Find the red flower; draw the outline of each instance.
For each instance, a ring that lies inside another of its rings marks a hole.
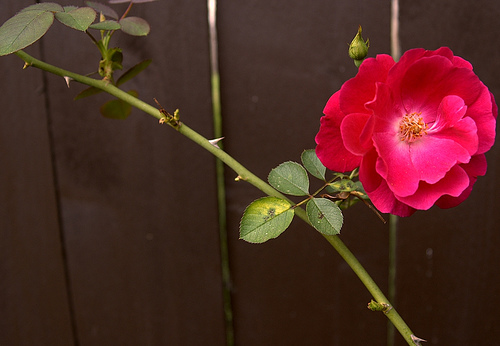
[[[444,47],[434,51],[415,49],[406,52],[396,64],[388,54],[367,59],[362,63],[356,76],[348,81],[330,99],[325,107],[319,132],[316,137],[316,153],[324,165],[333,171],[344,172],[360,167],[359,178],[372,202],[382,212],[408,217],[417,209],[426,210],[435,204],[442,208],[448,208],[458,205],[468,197],[478,176],[485,175],[487,166],[484,154],[494,144],[496,121],[498,111],[493,96],[472,70],[471,64],[463,59],[454,55],[450,49]]]

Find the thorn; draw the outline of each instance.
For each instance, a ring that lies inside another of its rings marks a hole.
[[[422,339],[412,334],[411,337],[412,341],[416,344],[414,345],[421,346],[420,342],[427,342],[427,340]]]
[[[219,149],[220,149],[220,148],[217,143],[223,139],[225,138],[223,137],[219,137],[221,138],[218,138],[210,140],[209,141],[210,144]]]
[[[31,64],[27,62],[25,62],[23,66],[23,70],[26,69],[31,66]]]
[[[66,82],[67,85],[69,89],[70,86],[70,81],[74,80],[73,79],[67,76],[65,76],[63,77]]]

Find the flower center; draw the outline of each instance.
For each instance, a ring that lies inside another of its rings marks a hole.
[[[410,114],[406,114],[402,119],[399,126],[400,137],[401,141],[406,141],[410,143],[423,136],[427,134],[428,125],[424,122],[422,116],[421,118],[421,113],[412,113]]]

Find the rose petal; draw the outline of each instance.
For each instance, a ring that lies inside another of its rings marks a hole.
[[[406,72],[401,85],[401,98],[405,109],[408,113],[417,112],[421,112],[425,122],[429,123],[435,120],[437,109],[444,97],[451,95],[455,95],[461,97],[466,105],[470,105],[474,103],[482,91],[482,84],[474,73],[468,69],[462,68],[454,68],[449,59],[441,56],[432,56],[423,58],[414,63]]]
[[[454,67],[466,68],[470,70],[473,70],[473,67],[471,63],[462,58],[457,56],[453,56],[452,62]]]
[[[317,144],[316,151],[317,156],[324,165],[331,170],[339,172],[344,172],[351,171],[359,166],[361,159],[362,158],[354,155],[346,149],[343,143],[340,128],[340,123],[345,116],[340,109],[338,100],[340,92],[336,92],[329,100],[325,109],[325,115],[320,119],[321,124],[320,129],[315,139]]]
[[[495,137],[496,120],[498,113],[498,109],[492,94],[485,86],[478,98],[473,104],[469,106],[466,115],[470,117],[475,121],[479,140],[477,153],[484,153],[489,150],[494,143]]]
[[[401,141],[399,133],[399,122],[404,114],[394,102],[391,95],[391,91],[387,85],[379,83],[377,85],[377,95],[373,102],[367,103],[367,108],[373,111],[375,122],[373,133],[373,143],[380,157],[376,165],[376,170],[387,182],[390,189],[397,195],[406,196],[414,193],[418,187],[419,180],[419,176],[411,161],[410,148],[407,142]]]
[[[368,58],[363,61],[356,76],[345,83],[341,88],[340,107],[345,114],[354,113],[366,113],[365,103],[371,101],[375,96],[376,87],[375,82],[385,82],[389,70],[395,63],[391,56],[382,54],[377,56],[376,58]]]
[[[319,156],[322,161],[328,161],[327,166],[335,166],[344,169],[360,164],[359,178],[368,195],[378,210],[408,217],[418,209],[429,209],[434,204],[446,208],[457,205],[469,196],[478,175],[484,175],[486,171],[486,161],[483,153],[490,149],[495,139],[495,131],[498,109],[492,94],[473,72],[471,64],[462,58],[454,56],[449,48],[443,47],[434,51],[416,49],[406,52],[396,64],[386,54],[367,60],[362,64],[356,77],[348,81],[327,105],[317,138]],[[409,121],[425,122],[416,135],[403,137],[400,132],[401,122],[406,115]],[[328,144],[337,148],[325,149]]]
[[[373,117],[368,114],[357,113],[347,115],[343,120],[340,128],[344,145],[353,154],[361,156],[365,154],[373,145],[371,141],[371,130],[366,128],[372,128],[373,121],[369,120]]]
[[[436,120],[428,130],[428,133],[436,132],[441,130],[445,128],[453,127],[459,120],[463,118],[467,110],[467,107],[464,102],[463,99],[458,96],[454,95],[450,95],[443,98],[439,106],[437,113]]]
[[[377,172],[375,168],[378,157],[376,150],[373,147],[370,152],[363,156],[360,167],[359,174],[360,180],[362,183],[363,187],[368,194],[377,189],[381,183],[383,179]]]
[[[458,205],[468,198],[476,181],[478,176],[482,176],[486,174],[487,164],[486,159],[484,154],[480,154],[472,157],[469,163],[461,165],[460,166],[465,170],[469,177],[469,185],[458,197],[454,197],[449,195],[444,195],[437,200],[435,204],[444,209],[454,207]]]
[[[378,156],[376,150],[373,149],[364,156],[360,166],[359,176],[364,188],[373,204],[377,209],[383,213],[391,213],[400,216],[409,216],[415,212],[415,209],[408,206],[397,200],[394,195],[380,175],[376,173],[375,167]]]
[[[412,195],[404,197],[396,196],[397,199],[413,208],[421,210],[426,210],[433,206],[438,199],[445,194],[456,197],[460,195],[469,185],[469,177],[464,169],[457,165],[452,167],[448,173],[441,180],[434,184],[429,184],[425,182],[421,182],[417,191]]]

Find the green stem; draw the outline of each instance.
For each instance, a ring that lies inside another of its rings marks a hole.
[[[389,219],[389,253],[388,260],[389,258],[388,281],[388,296],[390,301],[395,305],[396,297],[396,276],[397,270],[396,263],[396,250],[397,240],[398,220],[398,216],[390,214]],[[394,325],[388,322],[387,331],[387,346],[393,346],[395,342],[394,337],[395,332],[394,329]]]
[[[234,336],[233,313],[231,297],[231,285],[232,287],[229,259],[229,251],[227,231],[227,212],[225,183],[224,164],[220,159],[216,158],[215,162],[219,224],[219,238],[221,261],[223,303],[225,320],[226,342],[226,346],[235,346]],[[216,1],[207,0],[208,14],[208,21],[210,41],[211,88],[212,94],[212,104],[214,132],[214,139],[222,138],[222,118],[220,92],[220,84],[218,58],[218,41],[216,25],[216,10],[217,6]],[[223,143],[218,143],[219,147],[223,150]]]
[[[62,77],[68,77],[75,81],[98,88],[126,102],[152,116],[158,119],[164,118],[158,109],[134,97],[111,84],[105,81],[97,80],[62,69],[51,65],[34,58],[22,51],[14,53],[25,61],[28,66],[33,66]],[[269,196],[273,196],[288,200],[288,198],[276,190],[247,169],[237,161],[225,152],[211,144],[209,140],[190,128],[183,123],[174,127],[177,131],[190,139],[211,153],[235,171],[238,175],[240,180],[243,180],[251,184]],[[331,236],[323,235],[326,239],[348,264],[378,303],[385,303],[390,305],[389,301],[360,263],[338,236]],[[394,308],[390,306],[389,310],[384,313],[395,326],[409,345],[415,345],[412,339],[412,333],[410,329]],[[310,225],[305,210],[301,208],[295,208],[295,214],[300,218]]]

